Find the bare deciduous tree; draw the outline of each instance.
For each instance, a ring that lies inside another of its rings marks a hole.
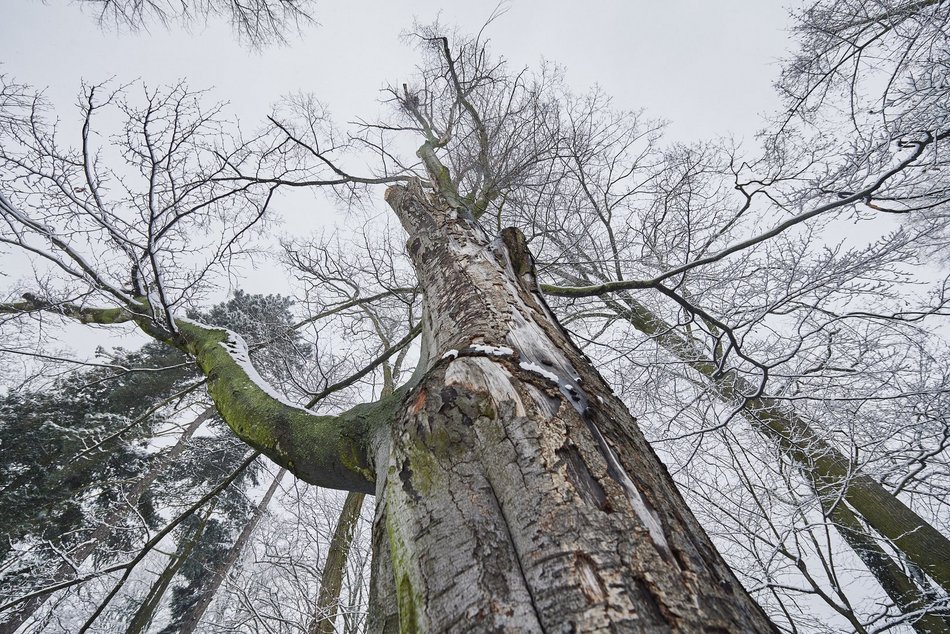
[[[661,126],[636,113],[615,111],[603,93],[571,94],[555,68],[516,72],[489,55],[481,40],[422,25],[409,36],[425,60],[415,80],[389,87],[390,119],[360,122],[348,136],[333,129],[318,102],[302,96],[286,101],[261,132],[247,140],[180,87],[145,94],[143,107],[98,87],[86,87],[80,148],[63,150],[40,116],[40,102],[4,124],[2,216],[9,231],[0,240],[32,254],[57,274],[2,311],[24,318],[48,312],[95,325],[128,323],[195,358],[218,410],[237,436],[307,483],[376,495],[370,630],[514,629],[545,632],[571,622],[578,629],[770,631],[774,627],[721,558],[626,407],[635,407],[700,517],[772,618],[796,630],[795,601],[812,596],[858,632],[908,625],[922,632],[948,632],[947,419],[946,344],[935,321],[947,314],[947,279],[911,273],[946,243],[946,188],[942,178],[947,88],[939,53],[946,50],[947,2],[857,2],[817,4],[800,19],[803,48],[781,77],[790,110],[764,134],[761,155],[719,145],[661,148]],[[238,335],[184,317],[266,220],[280,191],[322,187],[357,214],[380,186],[408,239],[405,254],[384,234],[367,228],[349,253],[332,236],[284,241],[284,259],[296,270],[310,314],[299,328],[335,322],[351,347],[343,356],[323,355],[311,375],[291,374],[283,395],[258,376]],[[115,103],[129,123],[118,143],[127,168],[105,174],[88,132],[98,111]],[[869,573],[882,589],[873,601],[855,600],[843,577]],[[396,390],[410,341],[422,331],[413,377]],[[379,159],[374,173],[362,176],[348,166],[360,151]],[[377,372],[382,373],[371,402],[353,405]],[[864,233],[832,238],[845,223],[856,223]]]

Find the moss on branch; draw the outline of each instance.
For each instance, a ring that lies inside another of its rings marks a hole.
[[[87,307],[68,302],[56,303],[45,301],[27,292],[23,297],[23,301],[10,303],[0,304],[0,314],[17,314],[41,311],[56,313],[85,324],[111,325],[128,322],[134,319],[134,314],[124,307],[101,308]]]
[[[0,315],[40,311],[56,313],[87,324],[109,325],[133,321],[146,333],[189,354],[207,378],[208,391],[219,413],[239,438],[307,482],[321,486],[365,493],[375,493],[375,474],[368,459],[370,442],[376,431],[391,422],[406,393],[401,390],[375,403],[362,404],[338,415],[319,415],[286,401],[261,379],[250,363],[245,345],[229,331],[183,319],[176,320],[177,333],[169,334],[149,317],[147,303],[135,308],[90,308],[67,303],[48,302],[26,294],[23,302],[0,304]]]

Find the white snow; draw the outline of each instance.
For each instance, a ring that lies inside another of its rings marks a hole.
[[[502,346],[491,346],[480,344],[472,344],[470,347],[471,350],[481,353],[487,356],[512,356],[514,352],[513,348]]]
[[[557,375],[537,364],[530,362],[523,361],[518,364],[523,369],[542,376],[547,379],[556,384],[560,383]]]
[[[240,335],[224,327],[207,325],[187,318],[179,317],[178,322],[187,322],[204,329],[224,331],[227,335],[227,339],[219,344],[229,355],[234,362],[240,367],[250,381],[267,395],[283,405],[311,414],[314,412],[292,402],[272,386],[260,375],[251,362],[247,344]]]
[[[451,349],[442,355],[441,359],[454,359],[458,357],[459,351],[456,349]]]

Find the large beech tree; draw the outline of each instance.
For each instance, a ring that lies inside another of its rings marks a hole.
[[[150,335],[191,355],[208,379],[208,391],[223,418],[239,437],[308,483],[377,495],[373,626],[384,631],[515,629],[541,632],[571,626],[587,632],[619,626],[647,632],[657,629],[771,631],[772,625],[730,572],[680,497],[668,473],[647,445],[628,411],[560,327],[537,290],[533,262],[522,233],[512,228],[492,242],[478,226],[427,142],[420,151],[431,167],[429,192],[417,179],[387,189],[386,198],[410,236],[408,245],[423,294],[423,354],[413,381],[379,402],[360,405],[338,416],[319,416],[276,395],[251,367],[245,342],[235,333],[197,323],[134,298],[125,306],[106,308],[45,304],[31,298],[6,310],[56,310],[87,323],[114,324],[132,321]],[[26,218],[4,197],[6,212]]]
[[[317,101],[297,96],[284,102],[255,137],[243,137],[183,86],[146,92],[143,104],[134,106],[104,85],[83,88],[80,145],[64,148],[26,88],[6,84],[0,215],[6,223],[1,239],[58,272],[50,281],[3,305],[2,312],[18,319],[53,313],[85,324],[130,325],[193,358],[217,410],[238,437],[305,482],[376,497],[369,627],[373,631],[772,631],[774,627],[716,551],[630,413],[560,321],[605,323],[578,333],[591,341],[618,324],[650,337],[714,397],[743,418],[800,477],[822,517],[858,555],[907,624],[922,632],[949,632],[950,544],[935,522],[865,470],[811,411],[798,411],[785,383],[771,392],[777,368],[801,359],[799,379],[837,367],[838,349],[829,325],[856,319],[886,322],[905,339],[926,340],[903,325],[946,313],[945,284],[917,310],[842,313],[843,303],[862,300],[858,286],[839,296],[821,290],[871,278],[885,285],[945,241],[945,188],[938,174],[948,131],[937,114],[885,118],[883,126],[851,116],[862,143],[809,137],[789,123],[799,114],[812,125],[821,106],[808,103],[819,90],[832,91],[841,63],[830,44],[798,59],[784,79],[793,104],[757,163],[723,151],[696,164],[694,150],[657,151],[658,126],[634,114],[614,112],[601,94],[571,95],[555,70],[511,73],[475,39],[420,26],[414,37],[425,60],[415,81],[388,89],[393,119],[362,123],[345,138],[332,128]],[[289,262],[307,275],[308,295],[351,293],[316,317],[386,299],[401,307],[405,324],[394,338],[378,314],[368,318],[388,345],[367,366],[343,382],[279,393],[254,370],[247,344],[231,331],[187,319],[184,309],[215,284],[270,215],[283,190],[324,188],[355,209],[382,197],[406,235],[407,271],[390,244],[380,257],[368,238],[366,255],[383,291],[367,297],[352,279],[360,265],[330,257],[325,242],[284,244]],[[943,43],[945,2],[917,2],[879,9],[853,6],[845,18],[820,5],[802,19],[807,41],[822,40],[819,16],[830,11],[836,33],[870,45],[889,36]],[[907,224],[869,248],[840,253],[812,240],[834,219],[908,214]],[[386,385],[379,398],[324,415],[313,410],[325,397],[379,369]],[[107,169],[92,134],[99,112],[117,106],[128,124],[117,142],[123,166]],[[396,390],[389,362],[421,334],[416,371]],[[893,84],[913,87],[940,106],[915,67],[900,77],[913,52],[897,53]],[[714,170],[733,179],[735,198],[714,194],[700,181]],[[721,279],[761,283],[737,294],[736,310],[722,299]],[[373,173],[358,176],[347,156],[364,151],[380,159]],[[844,598],[824,598],[858,630],[866,627]],[[769,269],[794,268],[777,300]],[[666,315],[635,292],[654,293],[679,311]],[[769,343],[769,333],[791,324],[799,338]],[[931,469],[939,452],[923,447],[917,473]],[[545,294],[597,304],[546,303]],[[805,560],[788,555],[810,581]],[[763,289],[761,305],[742,299]]]

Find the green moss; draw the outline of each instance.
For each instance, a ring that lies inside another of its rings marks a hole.
[[[367,459],[367,441],[370,430],[390,419],[398,406],[398,397],[394,396],[377,403],[359,406],[339,416],[320,416],[286,404],[272,396],[252,380],[226,347],[229,335],[225,330],[204,327],[181,320],[179,327],[181,338],[180,346],[193,355],[208,380],[208,389],[222,417],[239,437],[306,481],[324,486],[368,493],[373,493],[375,479]]]
[[[387,515],[387,534],[389,538],[391,563],[394,575],[397,580],[396,587],[397,602],[399,615],[401,634],[420,632],[418,611],[424,603],[417,595],[410,578],[409,572],[412,565],[412,556],[392,522],[392,508]]]
[[[416,608],[411,584],[407,576],[403,576],[401,579],[397,589],[397,599],[399,608],[400,622],[400,630],[402,634],[412,634],[419,631]]]
[[[410,453],[410,464],[413,475],[412,481],[414,486],[422,496],[430,495],[432,488],[442,479],[438,477],[439,466],[433,458],[429,449],[425,447],[419,447]]]
[[[130,320],[130,316],[127,310],[123,308],[111,308],[107,309],[85,309],[80,313],[79,320],[83,323],[90,324],[90,323],[107,325],[111,325],[126,322]]]

